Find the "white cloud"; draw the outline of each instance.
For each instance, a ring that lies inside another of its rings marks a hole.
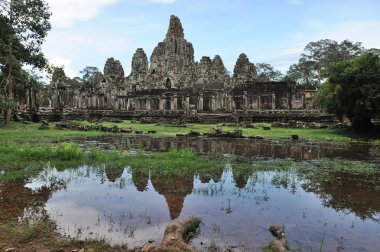
[[[64,58],[50,58],[52,59],[48,59],[50,64],[53,64],[54,66],[61,67],[63,66],[66,76],[71,77],[69,78],[73,78],[76,76],[76,72],[71,67],[72,60]]]
[[[150,1],[154,3],[165,4],[171,4],[177,1],[175,0],[152,0]]]
[[[362,21],[355,22],[347,22],[341,23],[335,26],[331,27],[332,28],[320,37],[322,38],[328,38],[333,39],[338,41],[342,41],[346,39],[356,42],[362,42],[364,47],[369,49],[370,48],[380,48],[380,33],[376,32],[380,30],[380,22]]]
[[[88,21],[92,19],[97,16],[102,8],[108,5],[111,5],[117,2],[117,0],[48,0],[48,1],[52,15],[51,20],[53,27],[64,28],[69,28],[73,26],[77,22],[84,21]]]

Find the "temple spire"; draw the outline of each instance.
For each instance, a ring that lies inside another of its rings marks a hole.
[[[180,20],[177,16],[171,15],[169,27],[166,36],[166,40],[171,38],[178,39],[184,39],[184,31]]]

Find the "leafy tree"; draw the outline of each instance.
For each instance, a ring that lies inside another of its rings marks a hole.
[[[96,67],[91,66],[87,66],[80,72],[82,75],[82,79],[81,77],[83,87],[92,87],[97,77],[101,74],[100,70]]]
[[[281,80],[283,76],[281,72],[279,70],[275,70],[273,66],[269,64],[265,63],[257,63],[256,65],[256,69],[258,74],[261,81],[277,81]]]
[[[4,44],[1,48],[4,52],[5,50],[6,60],[2,62],[3,67],[7,74],[6,83],[5,82],[7,99],[13,100],[14,96],[14,68],[23,64],[29,64],[38,68],[43,68],[46,63],[46,61],[41,51],[41,45],[48,32],[51,28],[49,21],[51,14],[48,9],[48,4],[43,0],[0,0],[0,12],[1,26],[5,33],[0,35]],[[5,122],[6,124],[10,122],[11,114],[11,108],[7,108]]]
[[[346,116],[351,120],[354,130],[363,131],[373,128],[371,121],[375,116],[379,116],[380,112],[380,56],[367,52],[350,60],[341,62],[331,65],[328,70],[328,82],[322,85],[321,91],[318,95],[318,102],[329,112],[335,113],[339,116]]]
[[[308,87],[315,87],[321,85],[326,75],[329,65],[339,62],[348,60],[363,53],[364,49],[360,42],[354,42],[347,40],[342,41],[341,43],[328,39],[324,39],[317,41],[308,43],[305,48],[298,63],[291,66],[285,78],[295,81]]]

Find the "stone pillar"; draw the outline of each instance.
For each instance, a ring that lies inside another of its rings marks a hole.
[[[248,110],[248,104],[247,91],[243,91],[243,110],[246,111]]]
[[[199,111],[203,111],[203,92],[200,92],[199,95],[198,101],[198,105],[197,110]]]
[[[165,100],[166,100],[164,96],[162,96],[160,97],[159,106],[159,110],[164,110]]]
[[[276,108],[276,98],[275,94],[272,94],[272,110],[275,110]]]
[[[258,110],[261,111],[261,97],[259,94],[258,99]]]
[[[148,97],[146,100],[146,110],[151,110],[151,101]]]
[[[215,111],[216,109],[216,97],[215,96],[211,96],[211,109],[210,107],[211,111]]]
[[[190,108],[190,98],[188,94],[185,99],[185,103],[188,108]]]
[[[177,93],[174,93],[174,95],[172,99],[171,100],[171,108],[169,109],[173,110],[177,110]]]
[[[30,88],[26,89],[26,104],[30,109],[30,89],[28,89]]]
[[[231,112],[233,111],[232,104],[232,99],[231,95],[228,94],[226,98],[226,107],[227,111]]]
[[[308,109],[306,108],[305,99],[305,93],[302,93],[302,109]]]

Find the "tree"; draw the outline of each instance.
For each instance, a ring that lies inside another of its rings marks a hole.
[[[328,82],[322,86],[322,92],[318,93],[320,103],[328,112],[332,112],[339,116],[346,115],[352,122],[353,128],[358,131],[366,131],[373,128],[371,121],[374,117],[380,115],[380,57],[370,52],[367,52],[350,60],[341,62],[331,65],[328,70]]]
[[[363,53],[364,49],[360,42],[354,42],[347,40],[342,41],[341,43],[328,39],[323,39],[318,41],[308,43],[305,48],[298,63],[291,66],[287,74],[286,78],[293,80],[308,87],[313,87],[320,86],[326,75],[329,65],[339,62],[348,60]]]
[[[1,23],[6,33],[1,35],[7,47],[3,48],[6,52],[7,58],[6,57],[5,68],[7,73],[6,86],[6,95],[8,100],[13,100],[14,96],[14,68],[23,64],[29,64],[35,67],[42,69],[46,63],[46,61],[41,51],[41,45],[48,32],[51,28],[49,21],[51,14],[49,11],[47,3],[43,0],[0,0],[0,11]],[[6,112],[5,124],[10,123],[11,113],[11,108],[8,108]],[[23,51],[17,51],[22,47]]]
[[[82,78],[81,79],[83,88],[84,87],[92,87],[97,77],[101,74],[100,70],[96,67],[91,66],[86,66],[80,73],[82,74]]]
[[[265,63],[257,63],[256,66],[257,73],[261,81],[277,81],[281,80],[283,76],[281,72],[279,70],[275,70],[274,67],[269,64]]]

